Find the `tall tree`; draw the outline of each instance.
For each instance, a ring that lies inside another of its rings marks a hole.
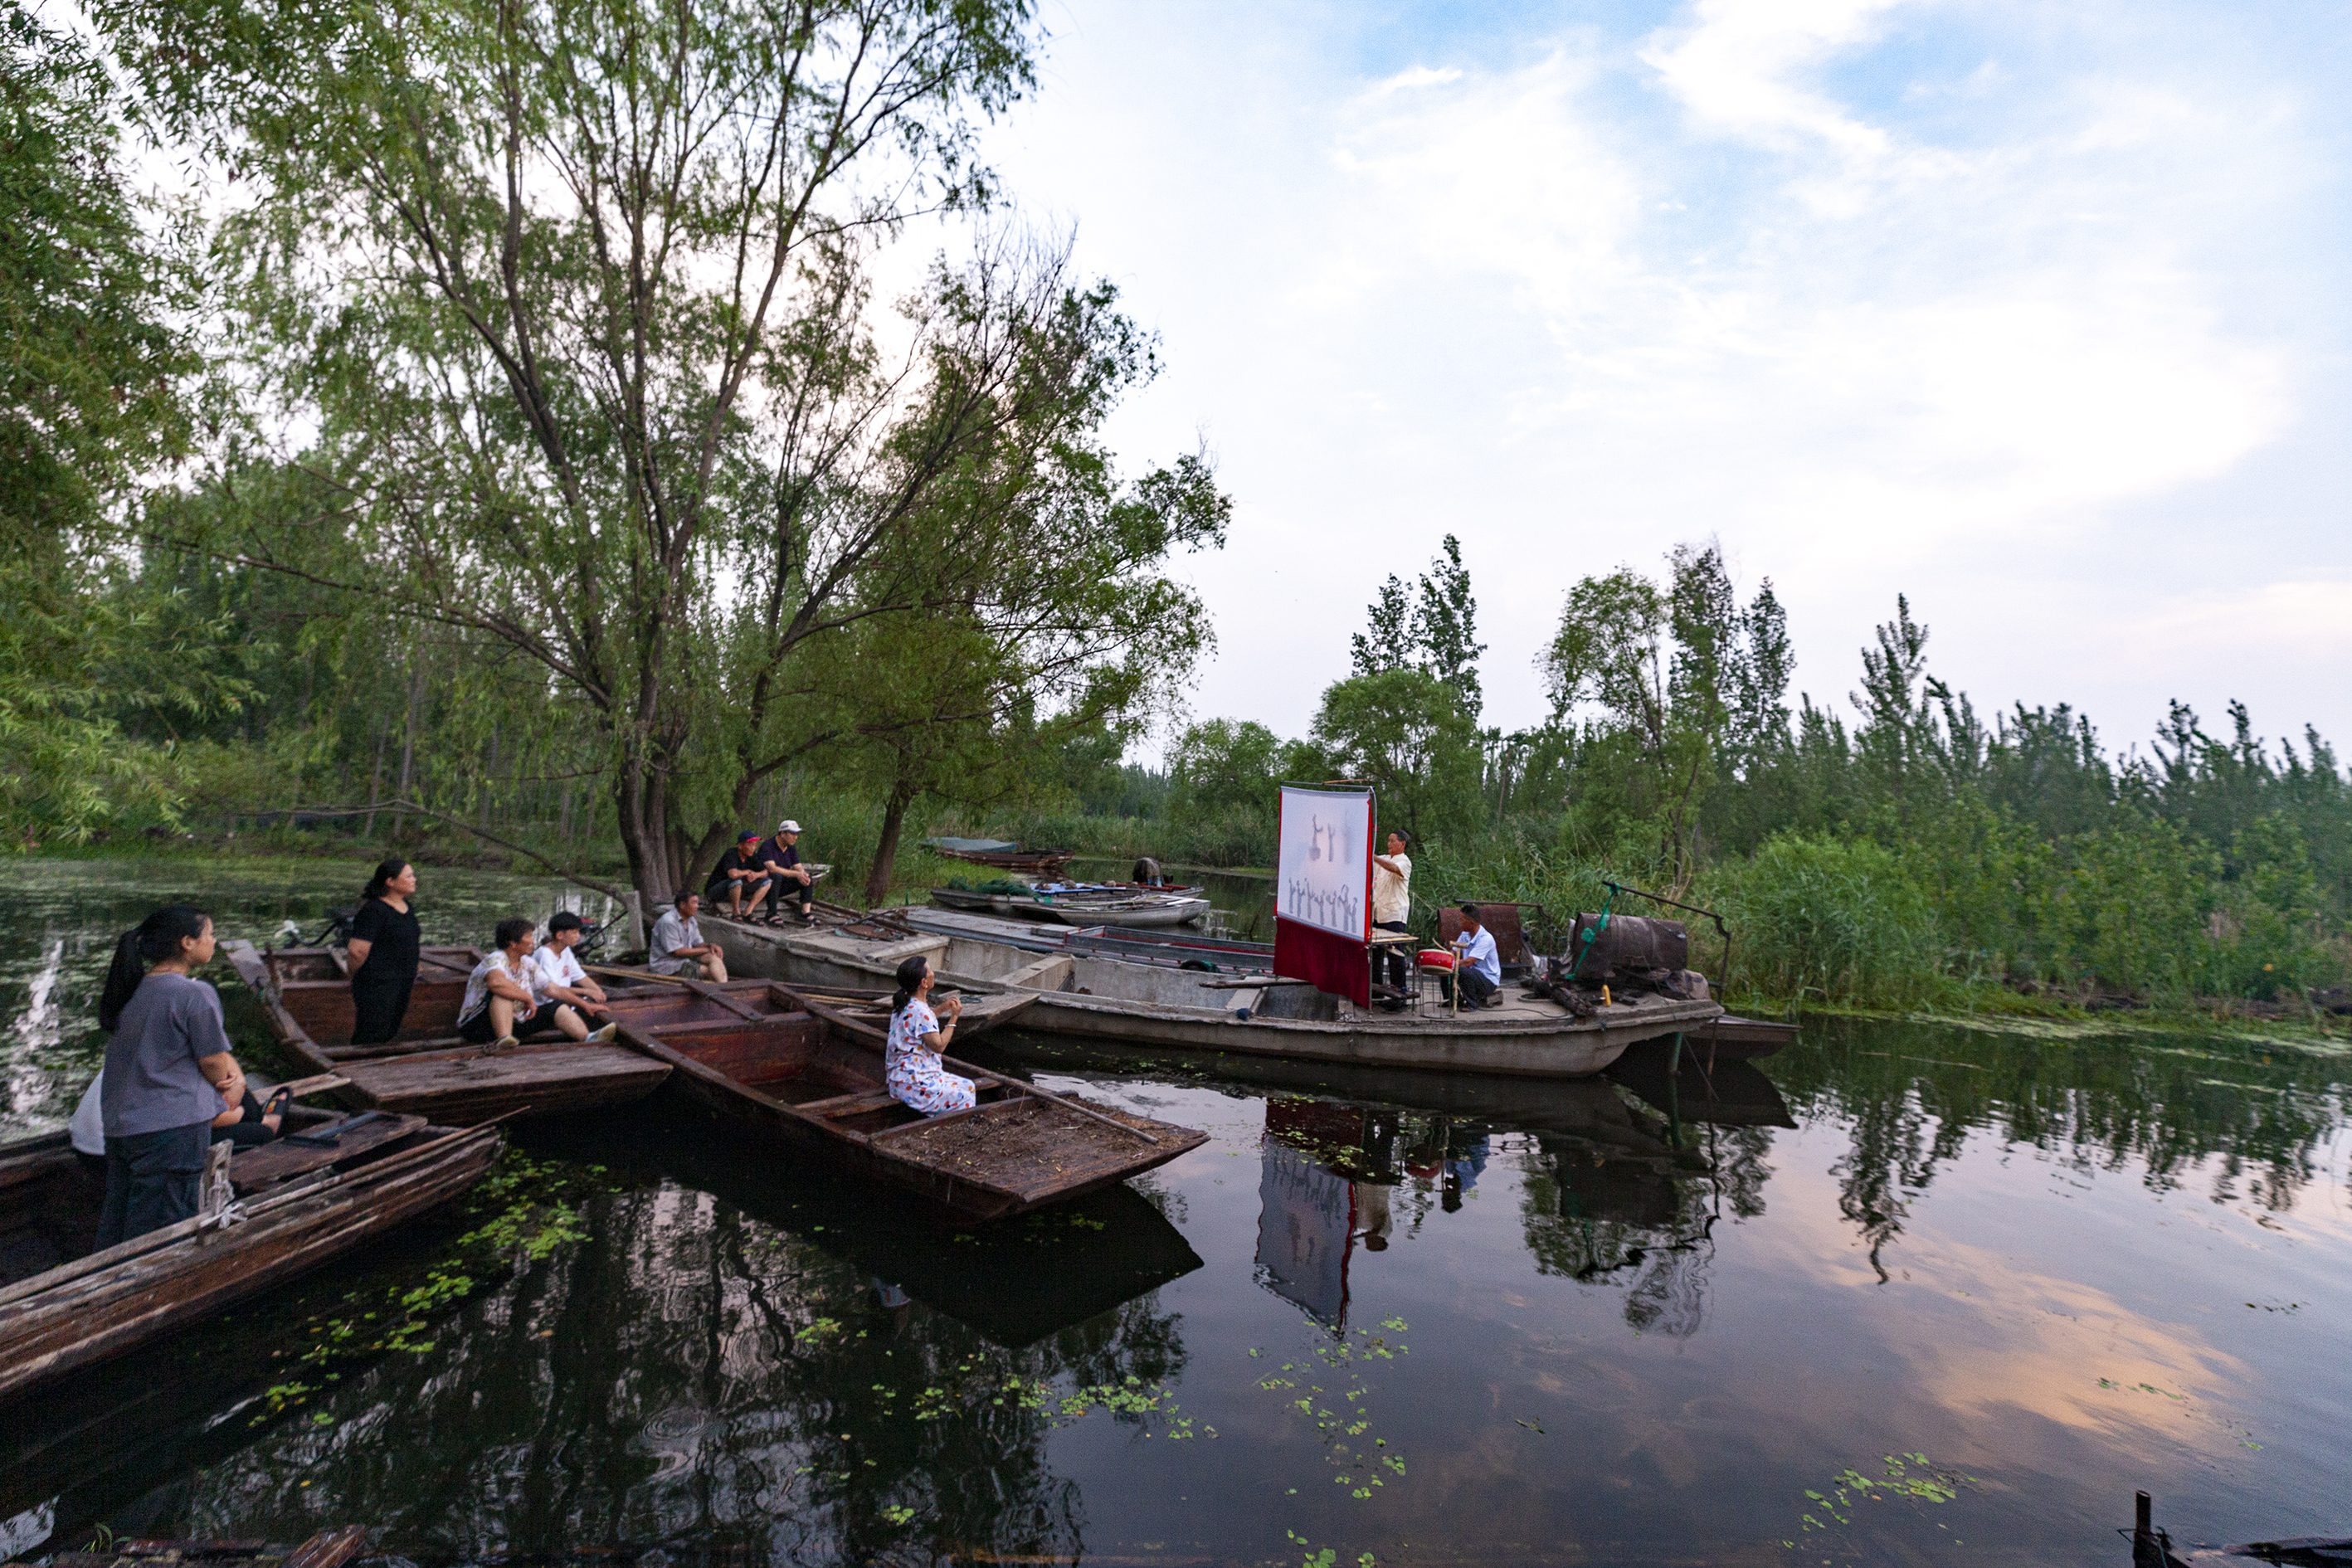
[[[118,106],[106,71],[73,37],[43,27],[13,0],[0,5],[0,822],[20,843],[47,831],[85,837],[132,799],[170,806],[171,783],[121,736],[115,716],[131,708],[189,710],[236,698],[238,688],[190,671],[183,639],[158,627],[151,609],[106,593],[120,574],[111,531],[135,480],[184,450],[188,422],[182,390],[198,363],[171,317],[184,302],[174,262],[146,226],[152,214],[128,190],[119,157]]]
[[[317,577],[403,614],[468,628],[509,647],[584,705],[608,750],[606,778],[635,883],[657,897],[698,875],[762,780],[843,736],[807,719],[814,645],[858,623],[890,616],[915,637],[929,613],[979,602],[1030,552],[1055,549],[1058,519],[1036,501],[1153,356],[1106,290],[1072,280],[1066,248],[986,237],[969,266],[937,268],[886,335],[868,312],[873,258],[910,216],[984,201],[992,183],[972,157],[975,120],[1003,109],[1031,80],[1034,32],[1026,0],[450,0],[323,9],[263,0],[106,0],[97,13],[174,128],[212,148],[255,192],[230,223],[243,325],[269,345],[264,384],[319,434],[307,461],[336,485],[373,573],[322,574],[298,529],[180,542]],[[962,500],[946,572],[908,570],[902,544],[953,489]]]
[[[1455,693],[1475,723],[1484,705],[1476,665],[1486,646],[1475,640],[1476,605],[1457,537],[1448,534],[1443,540],[1441,552],[1411,591],[1394,574],[1386,578],[1368,613],[1368,631],[1351,637],[1351,671],[1359,678],[1406,668],[1433,675]]]

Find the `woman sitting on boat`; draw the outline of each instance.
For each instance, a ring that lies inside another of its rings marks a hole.
[[[886,1083],[891,1097],[929,1117],[974,1108],[978,1090],[971,1080],[948,1071],[940,1058],[951,1037],[961,1013],[961,999],[950,995],[945,1003],[949,1016],[944,1027],[927,1000],[935,980],[928,959],[917,954],[903,961],[897,973],[898,986],[886,1048]]]

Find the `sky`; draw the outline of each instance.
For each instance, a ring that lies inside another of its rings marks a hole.
[[[1904,593],[1932,632],[1929,667],[1987,709],[2072,701],[2116,748],[2141,744],[2176,697],[2218,725],[2235,697],[2272,737],[2313,725],[2352,748],[2352,441],[2347,274],[2352,36],[2343,5],[1749,0],[1539,5],[1042,0],[1048,39],[1036,93],[989,129],[985,152],[1027,222],[1075,230],[1079,265],[1118,283],[1129,313],[1160,335],[1165,372],[1115,416],[1110,440],[1134,469],[1206,444],[1236,508],[1228,546],[1181,565],[1213,613],[1218,638],[1191,709],[1305,733],[1382,577],[1423,571],[1447,532],[1460,537],[1479,604],[1487,723],[1516,729],[1549,711],[1535,663],[1574,581],[1625,564],[1654,572],[1678,542],[1719,541],[1745,593],[1769,577],[1790,616],[1799,689],[1843,706],[1872,631]]]

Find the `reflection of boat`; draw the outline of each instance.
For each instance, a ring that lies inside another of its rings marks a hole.
[[[999,1219],[1074,1198],[1160,1165],[1205,1142],[1207,1134],[1108,1108],[1089,1106],[949,1058],[947,1066],[977,1084],[980,1102],[971,1110],[927,1118],[897,1100],[885,1086],[880,1029],[814,994],[770,984],[753,992],[703,986],[683,991],[666,1011],[641,1011],[622,1023],[625,1045],[674,1069],[663,1093],[674,1101],[856,1176],[901,1186],[971,1219]],[[1007,1017],[1027,1000],[1017,995],[995,1000],[995,1016]]]
[[[1195,1051],[1369,1067],[1565,1079],[1597,1073],[1632,1042],[1689,1028],[1720,1014],[1717,1004],[1647,995],[1618,1002],[1579,1018],[1549,1000],[1507,987],[1497,1005],[1459,1016],[1437,1010],[1395,1013],[1364,1009],[1300,983],[1251,983],[1258,976],[1211,974],[1090,951],[1047,951],[973,932],[885,931],[872,920],[857,930],[774,931],[705,917],[704,931],[724,946],[731,971],[800,982],[874,985],[887,983],[898,962],[922,952],[945,977],[978,990],[1018,989],[1038,997],[1021,1023],[1024,1030]]]
[[[370,1553],[370,1529],[354,1525],[323,1530],[293,1546],[254,1541],[142,1539],[103,1546],[111,1537],[102,1537],[87,1551],[56,1554],[48,1560],[60,1564],[69,1562],[77,1568],[151,1568],[156,1564],[211,1564],[223,1568],[233,1563],[236,1568],[337,1568]]]
[[[1076,857],[1076,851],[1055,849],[1024,849],[1013,841],[952,837],[937,837],[925,840],[924,845],[949,858],[1023,874],[1050,879],[1059,878]]]
[[[1055,889],[1042,887],[1022,894],[1001,890],[941,888],[930,890],[931,900],[944,909],[967,912],[1027,917],[1068,925],[1153,928],[1180,926],[1203,918],[1213,908],[1208,899],[1181,891],[1107,889]]]
[[[1727,1015],[1689,1031],[1685,1044],[1701,1060],[1709,1061],[1758,1058],[1772,1055],[1795,1039],[1799,1026],[1792,1022],[1751,1019]]]
[[[1767,1126],[1794,1129],[1796,1123],[1776,1086],[1759,1069],[1743,1059],[1718,1059],[1710,1070],[1685,1040],[1676,1072],[1668,1073],[1675,1057],[1670,1041],[1651,1041],[1628,1050],[1608,1071],[1608,1076],[1661,1111],[1685,1121],[1727,1126]]]
[[[925,1306],[962,1321],[1000,1345],[1013,1349],[1095,1317],[1199,1268],[1202,1260],[1152,1202],[1124,1184],[1098,1191],[1064,1208],[955,1242],[919,1212],[886,1212],[870,1189],[780,1173],[738,1142],[664,1138],[646,1143],[654,1166],[682,1184],[710,1193],[751,1215],[854,1263],[861,1271],[899,1288]],[[586,1157],[608,1158],[605,1143],[585,1146]]]
[[[369,1115],[347,1119],[303,1114],[297,1135],[235,1153],[226,1169],[231,1191],[197,1215],[100,1252],[89,1251],[104,1194],[103,1180],[86,1168],[63,1132],[26,1140],[0,1152],[0,1402],[116,1355],[310,1269],[461,1193],[482,1176],[502,1144],[496,1130],[430,1127],[423,1117]]]

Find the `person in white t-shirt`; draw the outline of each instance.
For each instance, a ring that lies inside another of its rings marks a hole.
[[[1374,857],[1371,895],[1373,923],[1376,930],[1402,933],[1409,929],[1412,862],[1407,852],[1410,836],[1402,829],[1391,829],[1387,836],[1387,855]],[[1411,978],[1411,958],[1401,948],[1384,948],[1379,953],[1374,979],[1403,991]]]
[[[1466,902],[1460,906],[1464,930],[1454,941],[1457,965],[1454,975],[1447,978],[1458,983],[1464,1011],[1484,1006],[1501,985],[1501,970],[1496,944],[1491,931],[1484,929],[1477,906]],[[1444,985],[1444,994],[1451,999],[1453,985]]]
[[[596,981],[588,975],[572,951],[584,937],[584,923],[580,914],[563,910],[554,914],[548,922],[546,939],[530,957],[535,972],[534,991],[543,999],[570,1005],[594,1027],[613,1022],[608,998]]]

